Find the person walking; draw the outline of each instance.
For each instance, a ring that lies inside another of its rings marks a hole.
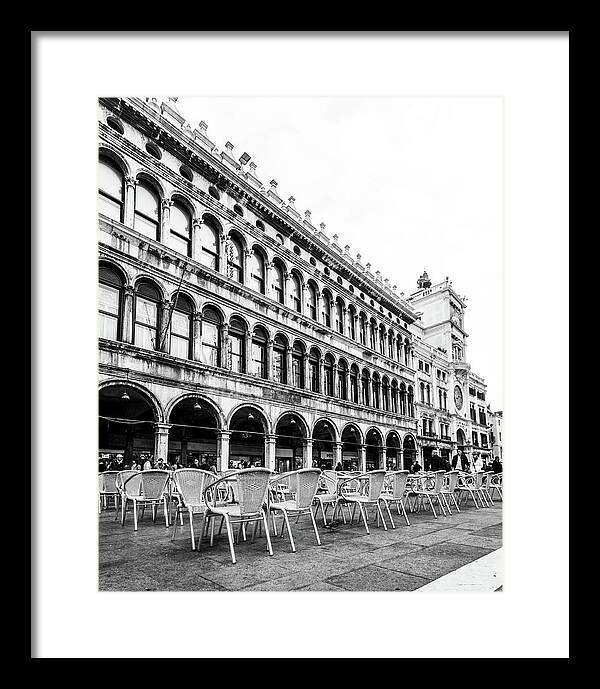
[[[153,468],[153,464],[151,459],[149,458],[144,462],[143,466],[143,470],[145,471],[150,470]]]
[[[495,456],[494,460],[492,463],[492,471],[496,474],[501,473],[502,471],[502,464],[498,456]]]
[[[419,464],[417,459],[415,457],[415,459],[410,469],[411,473],[415,474],[421,471],[421,465]]]
[[[465,453],[463,452],[462,451],[460,459],[461,463],[461,468],[463,472],[469,472],[470,470],[470,464],[468,459]]]
[[[336,472],[340,472],[343,471],[343,467],[341,462],[337,461],[339,462],[336,464],[335,470]]]

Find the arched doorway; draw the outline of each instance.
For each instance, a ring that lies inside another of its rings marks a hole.
[[[216,466],[217,462],[217,432],[219,425],[217,413],[208,402],[197,398],[185,398],[176,403],[169,414],[169,423],[172,424],[169,432],[168,455],[170,463],[199,468],[201,465]]]
[[[408,435],[404,437],[403,445],[404,467],[409,470],[417,457],[417,453],[415,440],[412,435]]]
[[[372,428],[368,432],[366,436],[366,470],[369,471],[374,470],[379,468],[383,468],[383,440],[380,432],[376,429]]]
[[[464,451],[466,448],[466,440],[465,435],[463,430],[459,428],[457,431],[457,447],[458,451]]]
[[[232,417],[229,426],[231,432],[229,450],[229,468],[238,469],[253,466],[265,466],[265,435],[268,429],[268,425],[263,413],[254,407],[245,406],[237,410]]]
[[[400,462],[400,454],[401,442],[398,433],[394,431],[390,431],[387,436],[386,441],[386,469],[393,471],[401,469]]]
[[[303,420],[296,414],[292,413],[288,413],[281,417],[276,426],[275,465],[275,471],[282,472],[292,471],[303,467],[303,458],[304,442],[307,436],[305,424]]]
[[[342,460],[343,470],[350,471],[360,470],[360,448],[362,441],[362,436],[357,426],[353,424],[349,424],[343,428],[341,439],[342,441]]]
[[[99,391],[99,457],[101,466],[120,470],[132,464],[134,460],[142,465],[148,459],[152,459],[154,455],[155,439],[154,424],[157,420],[155,409],[150,397],[136,388],[125,383],[106,386]]]
[[[314,427],[312,436],[313,440],[313,454],[312,463],[314,467],[333,469],[335,433],[331,423],[325,420],[320,420]]]

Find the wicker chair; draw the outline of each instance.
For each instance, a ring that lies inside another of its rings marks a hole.
[[[441,490],[441,495],[449,514],[452,514],[448,500],[448,496],[452,499],[457,511],[460,512],[460,508],[456,499],[456,494],[460,472],[456,469],[445,474]]]
[[[125,503],[123,485],[130,477],[142,472],[135,470],[124,470],[118,472],[115,482],[116,488],[118,492],[118,498],[121,504],[121,520],[123,520],[123,516],[125,507]],[[118,513],[115,513],[115,520],[117,519]]]
[[[267,506],[269,479],[273,472],[265,468],[258,467],[235,471],[214,481],[204,488],[203,493],[206,509],[203,515],[201,532],[198,541],[198,551],[200,551],[205,520],[212,520],[216,517],[224,517],[229,543],[232,562],[236,563],[232,525],[239,524],[245,535],[245,525],[251,522],[263,522],[265,529],[265,533],[269,555],[273,555],[267,519]],[[235,481],[235,488],[227,492],[227,499],[223,500],[219,490],[223,483]],[[213,545],[214,525],[213,521],[211,531],[211,546]]]
[[[195,551],[195,537],[193,525],[193,514],[204,514],[206,507],[203,495],[204,488],[216,478],[212,472],[193,468],[182,468],[174,471],[172,477],[176,492],[172,494],[177,504],[171,540],[174,542],[178,525],[178,517],[183,517],[183,512],[187,511],[189,516],[191,543],[191,549]]]
[[[381,502],[386,470],[374,470],[369,472],[349,477],[341,481],[338,486],[338,501],[334,509],[333,519],[335,519],[336,512],[344,506],[352,506],[353,510],[350,523],[352,523],[357,505],[364,523],[367,534],[370,534],[365,508],[371,505],[376,505],[377,521],[378,526],[380,518],[384,529],[387,531],[387,526],[381,508]]]
[[[437,519],[437,515],[435,511],[432,498],[436,499],[443,515],[446,515],[441,492],[444,480],[445,470],[439,470],[419,478],[416,485],[411,490],[419,504],[419,509],[424,507],[424,500],[426,497],[434,517]]]
[[[272,519],[274,535],[277,536],[275,513],[280,512],[283,517],[281,535],[284,536],[283,523],[286,525],[293,553],[296,549],[289,521],[289,516],[296,516],[298,521],[299,516],[303,514],[310,514],[313,527],[318,545],[321,543],[312,507],[318,486],[321,473],[320,469],[303,469],[282,474],[270,481],[270,494],[269,509]]]
[[[398,515],[401,515],[400,508],[408,526],[411,526],[406,513],[405,505],[407,488],[407,482],[409,473],[408,470],[400,470],[387,473],[385,479],[384,490],[381,494],[381,499],[384,503],[388,513],[392,527],[396,529],[389,506],[391,503],[396,505]]]
[[[491,487],[490,483],[491,479],[494,475],[492,471],[486,471],[482,473],[481,486],[481,490],[484,495],[489,502],[490,506],[494,504],[492,498],[490,489]]]
[[[114,502],[115,510],[116,512],[118,508],[119,492],[116,485],[116,479],[119,472],[117,471],[107,471],[99,473],[98,477],[99,481],[98,487],[99,497],[99,514],[101,513],[103,504],[106,509],[108,505],[108,499],[112,497]]]
[[[503,500],[502,485],[502,472],[492,475],[489,481],[489,485],[490,493],[491,494],[496,490],[497,495],[501,501]]]
[[[164,470],[155,470],[151,469],[135,473],[123,482],[123,498],[124,504],[122,514],[122,525],[124,525],[127,511],[127,505],[130,500],[133,504],[134,520],[134,530],[137,531],[138,523],[137,511],[138,503],[142,508],[142,516],[147,505],[152,506],[153,522],[155,522],[157,507],[162,501],[163,505],[166,526],[169,526],[167,502],[167,492],[169,476],[169,472]]]
[[[321,492],[316,493],[314,498],[316,505],[315,516],[318,514],[319,506],[321,509],[323,521],[323,526],[327,527],[326,510],[331,505],[335,514],[338,498],[338,477],[337,472],[330,470],[321,471],[319,482],[319,488]],[[341,513],[345,524],[345,516]]]
[[[481,473],[472,474],[464,472],[460,472],[457,486],[459,491],[459,503],[461,499],[464,504],[468,504],[468,499],[470,496],[477,509],[487,506],[487,504],[481,490]],[[479,500],[476,499],[477,496]]]

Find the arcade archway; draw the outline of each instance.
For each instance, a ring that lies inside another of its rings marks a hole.
[[[312,436],[313,440],[313,453],[312,462],[313,466],[323,469],[333,469],[335,433],[331,422],[324,420],[320,420],[314,427]]]
[[[217,465],[217,456],[218,452],[217,433],[219,425],[217,412],[206,401],[193,397],[183,399],[175,404],[169,415],[170,428],[168,446],[168,457],[171,464],[194,467],[209,466]]]
[[[360,470],[360,450],[362,442],[362,436],[358,427],[353,424],[349,424],[343,428],[341,439],[342,441],[342,463],[344,471],[351,471]]]
[[[142,465],[148,459],[153,459],[155,444],[154,422],[158,421],[155,406],[149,395],[126,383],[122,384],[114,383],[99,390],[99,453],[100,463],[103,468],[121,469],[131,465],[135,461]]]
[[[400,454],[401,442],[398,433],[394,431],[390,431],[387,436],[386,441],[386,469],[393,471],[401,469],[401,458]]]
[[[376,469],[383,468],[383,440],[380,432],[377,429],[373,428],[367,432],[366,439],[366,470],[369,471]]]
[[[306,425],[301,417],[294,413],[287,413],[280,418],[275,429],[276,436],[275,453],[275,471],[280,472],[285,472],[303,468],[303,456],[305,441],[307,437]]]
[[[265,437],[268,430],[268,424],[264,414],[255,407],[243,406],[234,412],[229,425],[230,430],[229,451],[229,468],[238,469],[254,466],[265,466]]]
[[[403,445],[404,467],[409,470],[417,457],[417,452],[415,440],[412,435],[406,435],[403,441]]]

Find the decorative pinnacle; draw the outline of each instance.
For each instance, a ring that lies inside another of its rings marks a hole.
[[[199,130],[203,133],[205,133],[207,129],[208,126],[206,122],[204,121],[200,121],[198,125]]]
[[[311,216],[311,212],[310,210],[306,210],[304,215],[306,221],[310,222]]]
[[[276,180],[274,180],[274,179],[270,181],[270,185],[272,189],[276,189],[277,185],[278,184]]]

